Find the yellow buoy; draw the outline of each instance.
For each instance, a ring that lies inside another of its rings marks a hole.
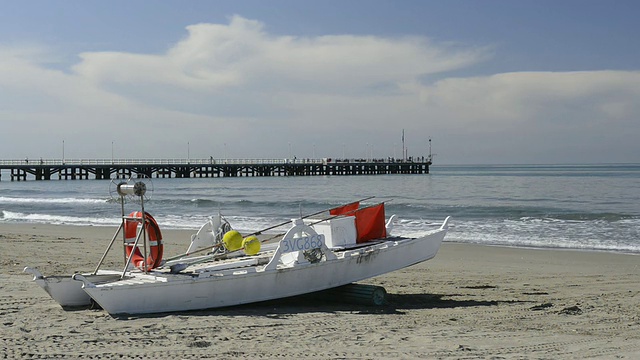
[[[235,230],[231,230],[224,234],[224,235],[222,240],[224,244],[228,251],[235,251],[241,249],[243,245],[243,240],[242,236],[239,232]]]
[[[244,250],[247,255],[255,255],[259,252],[261,247],[261,243],[257,237],[255,236],[249,236],[242,241],[242,246]]]

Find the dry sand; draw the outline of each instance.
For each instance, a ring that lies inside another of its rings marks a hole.
[[[151,316],[113,317],[101,310],[64,311],[21,270],[28,264],[50,275],[92,270],[112,236],[112,228],[32,225],[1,225],[0,230],[0,359],[153,359],[249,358],[308,359],[556,359],[617,358],[640,359],[640,257],[620,254],[505,248],[445,243],[434,260],[363,282],[384,286],[389,294],[387,307],[372,307],[296,298],[232,308]],[[173,255],[185,250],[191,232],[165,230],[166,254]],[[121,255],[114,251],[107,263],[121,264]]]

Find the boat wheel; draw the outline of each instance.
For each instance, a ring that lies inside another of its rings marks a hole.
[[[316,263],[320,261],[322,259],[323,253],[320,248],[313,248],[315,249],[304,251],[303,254],[304,258],[311,263]]]

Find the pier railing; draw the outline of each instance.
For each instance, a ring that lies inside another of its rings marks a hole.
[[[243,165],[254,164],[279,164],[302,163],[324,163],[328,159],[231,159],[222,159],[212,158],[198,159],[176,158],[169,158],[165,159],[44,159],[0,160],[0,166],[35,165],[44,165],[48,166],[57,165],[158,165],[181,164],[192,164],[197,165],[218,164]]]

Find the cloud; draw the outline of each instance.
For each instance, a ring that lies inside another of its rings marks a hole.
[[[201,99],[214,96],[225,99],[224,103],[243,101],[260,105],[260,101],[271,101],[274,94],[340,94],[344,96],[362,96],[379,90],[382,86],[397,90],[396,84],[429,74],[449,71],[475,63],[486,56],[484,49],[454,49],[429,43],[428,39],[419,37],[385,38],[352,35],[308,37],[276,36],[268,34],[261,22],[233,16],[228,25],[212,24],[200,24],[187,26],[188,35],[163,54],[157,55],[99,52],[81,54],[82,62],[73,67],[78,75],[103,87],[154,106],[164,106],[185,111],[181,104],[189,98]],[[216,110],[208,107],[193,106],[193,112],[210,113]],[[175,95],[179,99],[171,100]]]
[[[589,114],[588,119],[614,116],[620,118],[628,117],[638,109],[633,106],[640,93],[640,71],[584,71],[582,72],[530,72],[504,73],[491,76],[467,78],[449,78],[427,86],[420,86],[421,99],[425,104],[453,108],[466,118],[475,118],[482,117],[499,121],[504,120],[558,120],[565,121],[580,120],[573,117],[560,118],[563,112],[557,113],[560,107],[572,112],[585,112]]]
[[[568,162],[594,158],[594,154],[616,151],[615,159],[630,159],[628,153],[640,150],[633,139],[639,135],[635,122],[640,114],[640,74],[636,71],[516,72],[466,77],[455,76],[457,71],[472,72],[474,65],[492,58],[492,47],[433,42],[425,36],[386,37],[345,35],[307,37],[272,35],[264,23],[234,15],[227,24],[198,24],[187,26],[185,37],[162,53],[88,52],[79,54],[80,61],[69,69],[52,69],[44,59],[57,58],[48,47],[0,48],[0,120],[10,125],[0,137],[0,149],[11,158],[32,150],[31,158],[43,152],[56,153],[63,138],[79,157],[106,157],[114,140],[120,157],[184,157],[188,142],[192,156],[287,157],[289,145],[298,157],[311,157],[312,151],[320,156],[335,157],[348,156],[361,157],[373,151],[375,156],[398,156],[401,130],[406,128],[409,148],[417,156],[426,154],[428,137],[433,137],[441,162],[542,162],[559,152]],[[35,134],[42,135],[38,150],[20,148],[14,140]],[[607,140],[608,148],[592,146],[596,138]]]

